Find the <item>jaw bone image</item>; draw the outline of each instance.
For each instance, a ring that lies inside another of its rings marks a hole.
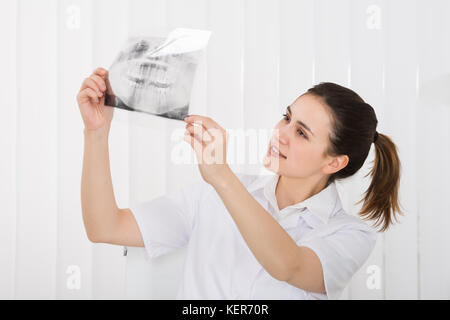
[[[133,111],[137,111],[173,119],[183,120],[188,115],[191,91],[202,47],[194,48],[191,41],[190,45],[186,45],[190,40],[185,38],[184,43],[178,38],[169,36],[167,39],[158,37],[143,37],[130,39],[127,44],[114,61],[109,71],[109,89],[105,99],[107,105]]]

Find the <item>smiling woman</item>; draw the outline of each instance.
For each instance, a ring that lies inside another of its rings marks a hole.
[[[374,140],[376,151],[375,165],[372,174],[373,180],[366,194],[362,215],[368,214],[370,219],[383,223],[382,231],[388,227],[398,208],[397,198],[400,164],[395,146],[388,137],[376,132],[377,121],[374,110],[353,91],[332,83],[319,84],[294,101],[277,124],[269,142],[264,164],[275,175],[263,176],[233,173],[227,162],[228,132],[212,119],[198,114],[185,117],[186,129],[184,139],[195,152],[202,179],[192,184],[183,186],[174,193],[161,196],[125,209],[119,209],[115,202],[108,162],[108,137],[112,114],[104,105],[106,70],[100,69],[86,79],[78,96],[79,107],[85,123],[85,151],[82,181],[82,197],[83,217],[88,237],[92,241],[128,246],[144,246],[147,258],[155,258],[181,247],[188,247],[182,282],[176,298],[187,299],[338,299],[353,276],[368,258],[376,243],[376,230],[359,218],[344,211],[334,182],[352,175],[360,169]],[[149,44],[141,43],[127,55],[135,62],[150,48]]]

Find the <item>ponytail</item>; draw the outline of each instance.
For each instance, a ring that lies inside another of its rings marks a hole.
[[[376,220],[375,227],[382,225],[380,232],[385,232],[393,222],[393,218],[398,222],[396,214],[405,215],[401,211],[398,199],[401,165],[398,155],[396,146],[388,136],[378,133],[378,139],[374,142],[375,148],[375,154],[374,165],[369,173],[372,179],[370,184],[362,199],[357,204],[365,201],[359,215],[368,220]]]
[[[382,226],[380,232],[386,231],[395,219],[398,223],[396,212],[403,216],[398,200],[400,173],[401,166],[396,146],[388,136],[376,132],[378,121],[374,109],[352,90],[331,82],[323,82],[309,89],[307,93],[321,98],[329,108],[333,120],[331,132],[329,138],[329,146],[326,153],[333,156],[340,155],[346,155],[350,158],[348,164],[343,168],[329,176],[328,184],[336,180],[344,179],[353,175],[363,166],[373,143],[375,144],[375,156],[374,165],[370,173],[372,180],[362,200],[356,203],[364,202],[360,215],[365,220],[376,220],[375,227]]]

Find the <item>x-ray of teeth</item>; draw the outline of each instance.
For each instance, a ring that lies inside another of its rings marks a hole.
[[[109,70],[108,89],[105,99],[106,105],[133,111],[137,111],[168,118],[182,120],[189,114],[189,107],[192,87],[200,57],[209,40],[211,32],[202,30],[184,29],[175,29],[167,38],[155,37],[147,37],[131,38],[115,60]]]

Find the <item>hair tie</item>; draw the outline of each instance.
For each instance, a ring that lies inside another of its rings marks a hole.
[[[378,137],[378,133],[376,130],[374,137],[373,143],[375,143],[377,141]]]

